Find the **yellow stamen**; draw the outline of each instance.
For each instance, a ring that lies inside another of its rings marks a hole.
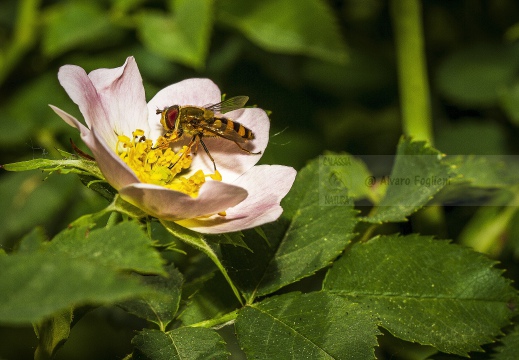
[[[132,134],[132,139],[124,135],[119,135],[117,139],[116,150],[119,157],[135,172],[137,176],[142,182],[160,185],[170,189],[182,192],[196,198],[201,187],[205,182],[205,178],[209,177],[214,180],[221,181],[222,179],[221,174],[217,171],[213,174],[207,175],[201,170],[196,171],[193,175],[187,177],[178,175],[182,171],[190,168],[192,160],[191,155],[186,153],[191,150],[184,146],[180,151],[176,153],[169,147],[165,147],[153,146],[153,142],[145,137],[143,130],[137,129]],[[157,145],[161,143],[159,138]]]

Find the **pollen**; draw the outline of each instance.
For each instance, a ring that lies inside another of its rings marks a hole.
[[[116,150],[117,155],[135,172],[140,181],[161,186],[184,193],[193,197],[197,197],[200,189],[205,182],[207,177],[217,181],[221,181],[221,174],[217,171],[213,174],[205,174],[201,169],[189,176],[185,176],[180,173],[189,169],[192,161],[192,156],[188,153],[190,150],[187,146],[183,146],[178,152],[174,152],[170,147],[165,148],[154,147],[152,140],[145,138],[143,130],[137,129],[132,134],[132,139],[124,135],[119,135],[117,139]]]

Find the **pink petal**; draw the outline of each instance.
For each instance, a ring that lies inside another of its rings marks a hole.
[[[87,128],[73,116],[60,109],[55,106],[51,105],[49,105],[54,112],[59,116],[68,124],[73,127],[74,127],[79,130],[82,136],[85,136],[91,131]]]
[[[66,91],[69,96],[78,106],[89,129],[98,119],[103,119],[106,120],[97,125],[98,129],[103,133],[109,133],[112,128],[99,96],[94,86],[84,70],[81,67],[73,65],[66,65],[59,68],[58,77],[60,83]]]
[[[140,181],[135,174],[126,163],[125,163],[116,155],[115,151],[110,148],[97,133],[97,129],[92,129],[89,136],[82,136],[82,139],[92,152],[101,171],[110,185],[111,185],[118,191],[122,188],[131,184],[140,183]]]
[[[89,128],[95,127],[98,133],[109,146],[114,148],[117,141],[117,135],[123,134],[131,137],[131,132],[138,128],[149,132],[147,121],[147,110],[141,76],[133,57],[129,57],[123,66],[115,69],[99,69],[92,72],[87,76],[85,71],[78,66],[68,65],[61,67],[58,73],[58,79],[71,98],[79,107]]]
[[[165,132],[160,122],[160,114],[156,115],[156,110],[175,105],[189,105],[202,106],[217,103],[221,101],[221,94],[217,85],[209,79],[200,78],[187,79],[171,85],[159,91],[148,103],[148,120],[151,128],[150,139],[156,139]]]
[[[98,69],[93,71],[88,75],[97,91],[103,107],[108,117],[107,119],[98,119],[92,126],[98,129],[98,123],[109,121],[111,125],[111,132],[109,136],[112,138],[115,134],[124,135],[131,137],[133,131],[140,129],[145,131],[146,136],[149,136],[149,125],[147,120],[148,114],[143,82],[134,57],[128,57],[124,65],[120,67],[112,69]],[[104,139],[108,136],[99,130]],[[111,146],[115,146],[115,143],[106,142]]]
[[[102,173],[107,181],[117,190],[127,185],[138,182],[139,180],[131,169],[116,155],[114,151],[110,149],[98,135],[96,129],[89,130],[73,116],[54,106],[50,105],[51,108],[66,122],[70,125],[79,129],[80,131],[82,140],[92,152]]]
[[[242,187],[248,191],[249,195],[245,200],[236,206],[227,210],[225,217],[219,216],[213,216],[206,218],[200,218],[178,221],[179,224],[201,233],[219,233],[232,232],[247,229],[277,220],[283,211],[280,205],[281,199],[288,193],[295,179],[296,172],[293,168],[279,165],[261,165],[252,168],[232,184]]]
[[[119,190],[119,193],[123,199],[137,206],[149,214],[158,218],[171,221],[207,215],[217,213],[238,204],[247,197],[247,191],[240,187],[215,181],[209,181],[202,186],[200,190],[197,198],[193,198],[188,195],[159,186],[150,184],[132,184]]]

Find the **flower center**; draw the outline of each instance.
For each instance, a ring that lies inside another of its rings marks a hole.
[[[187,194],[196,198],[201,187],[205,182],[206,176],[221,182],[221,176],[217,170],[214,174],[207,175],[201,170],[197,171],[189,177],[181,176],[178,174],[191,166],[192,158],[190,154],[185,152],[191,151],[187,146],[183,146],[176,154],[171,148],[162,149],[153,147],[153,142],[145,138],[143,130],[137,129],[132,133],[133,139],[123,135],[119,135],[116,147],[116,151],[119,157],[135,172],[137,176],[142,182],[158,185]]]

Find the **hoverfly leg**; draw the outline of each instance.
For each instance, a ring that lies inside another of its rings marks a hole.
[[[200,136],[199,141],[202,145],[205,151],[209,157],[213,164],[215,172],[217,171],[215,162],[208,149],[203,141]]]
[[[161,149],[163,150],[168,148],[172,142],[176,141],[178,139],[182,136],[182,133],[178,131],[174,130],[169,130],[171,131],[167,131],[164,135],[160,136],[155,147],[152,147],[152,150]]]
[[[193,145],[197,139],[197,135],[195,135],[191,140],[187,146],[187,148],[186,150],[179,158],[175,163],[169,165],[167,169],[171,169],[190,152]]]
[[[201,142],[201,137],[199,135],[195,135],[193,138],[194,141],[195,139],[195,144],[194,142],[193,147],[192,154],[195,155],[196,155],[198,151],[198,147],[200,140]]]
[[[166,132],[165,134],[159,137],[156,143],[155,147],[150,148],[153,150],[160,149],[165,149],[168,147],[169,147],[170,142],[171,132]]]
[[[195,148],[193,152],[195,155],[198,147],[198,144],[201,142],[202,146],[212,162],[214,167],[215,172],[216,170],[216,166],[215,162],[208,149],[203,141],[201,136],[197,134],[192,139],[187,146],[187,149],[175,163],[170,165],[168,168],[170,169],[174,167],[184,156],[190,152],[194,145],[196,147]]]
[[[238,142],[234,141],[235,144],[243,151],[249,154],[256,155],[261,154],[261,151],[257,152],[251,152],[251,151],[246,149],[241,146]]]

